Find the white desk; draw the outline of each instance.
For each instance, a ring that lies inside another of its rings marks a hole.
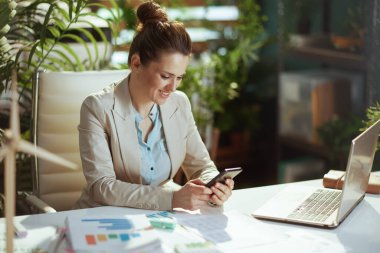
[[[334,229],[330,229],[318,228],[267,221],[259,221],[270,229],[282,232],[287,232],[293,230],[301,230],[307,233],[315,235],[340,244],[343,246],[346,252],[359,252],[364,253],[369,252],[380,253],[380,195],[374,195],[368,194],[339,227]],[[90,215],[113,214],[133,214],[146,213],[146,210],[116,207],[100,207],[96,208],[68,211],[49,214],[41,214],[15,217],[15,219],[28,229],[46,226],[63,226],[65,217],[69,215]],[[277,185],[253,188],[239,190],[235,190],[231,198],[225,205],[224,210],[237,210],[245,214],[249,214],[277,192],[285,186],[285,184]],[[304,181],[297,184],[321,186],[321,180]],[[215,208],[203,211],[204,213],[215,212]],[[0,224],[5,223],[5,219],[0,219]]]
[[[276,230],[284,231],[288,231],[296,229],[300,229],[338,243],[344,246],[346,252],[374,252],[380,253],[380,195],[368,194],[363,200],[336,229],[317,228],[269,221],[262,221],[269,227]],[[225,210],[235,209],[248,214],[261,205],[269,198],[285,186],[285,184],[277,185],[239,190],[234,191],[233,198],[228,201],[225,206]],[[298,184],[322,186],[322,180],[314,180],[297,183]]]

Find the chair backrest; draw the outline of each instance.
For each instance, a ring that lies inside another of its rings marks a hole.
[[[79,140],[77,127],[79,123],[80,113],[80,107],[85,97],[91,93],[100,90],[110,84],[126,77],[130,71],[127,70],[111,70],[105,71],[65,72],[39,72],[36,78],[33,93],[32,136],[34,143],[38,146],[77,164],[79,169],[74,171],[40,159],[35,159],[33,171],[33,188],[34,194],[58,211],[67,210],[71,209],[76,201],[79,197],[86,183],[83,175],[79,151]]]

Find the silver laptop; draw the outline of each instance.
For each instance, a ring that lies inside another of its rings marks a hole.
[[[310,187],[306,186],[288,186],[277,194],[254,212],[252,215],[257,218],[267,219],[286,222],[325,227],[334,227],[338,226],[364,197],[372,167],[380,130],[380,120],[379,120],[353,140],[352,139],[344,183],[343,190]]]

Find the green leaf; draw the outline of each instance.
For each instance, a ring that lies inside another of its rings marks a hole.
[[[51,27],[48,27],[49,32],[53,35],[54,38],[56,38],[60,37],[61,33],[60,33],[59,29],[55,28],[57,27],[49,26]]]
[[[103,57],[101,58],[105,59],[108,55],[108,51],[109,45],[110,44],[104,32],[97,26],[92,23],[87,21],[82,21],[84,22],[91,26],[97,33],[101,38],[101,39],[105,46],[105,51],[104,49]],[[98,47],[97,48],[98,41],[97,43],[96,41],[92,43],[94,43],[94,48],[96,45],[96,51]]]
[[[42,28],[40,32],[40,39],[41,47],[43,50],[43,44],[44,46],[47,30],[50,19],[50,17],[53,11],[55,6],[54,4],[50,4],[48,11],[46,13],[45,18],[43,23]]]
[[[77,67],[76,69],[80,71],[84,71],[85,69],[85,68],[80,60],[78,56],[72,48],[65,43],[58,43],[58,45],[62,47],[75,59],[75,64],[76,62]]]
[[[69,1],[69,19],[72,20],[73,12],[73,1]]]
[[[79,0],[77,1],[76,12],[76,16],[77,18],[75,20],[76,22],[78,17],[79,17],[83,7],[82,4],[83,4],[83,0]]]
[[[55,19],[55,21],[54,21],[56,25],[57,25],[59,29],[63,31],[67,30],[67,24],[63,21],[59,19]]]
[[[12,10],[11,9],[8,2],[10,1],[6,0],[0,0],[0,30],[6,25],[9,23],[9,17]]]
[[[90,69],[92,69],[99,58],[99,52],[98,43],[92,34],[87,30],[83,28],[75,28],[72,30],[76,30],[78,31],[87,37],[91,42],[95,51],[95,58],[96,59],[92,60],[92,55],[90,51],[88,51],[88,58],[90,61]],[[96,26],[93,26],[94,30],[95,29],[94,27]],[[87,46],[87,42],[83,42],[86,43]],[[90,25],[92,25],[91,22]]]
[[[58,5],[56,5],[55,12],[56,10],[56,15],[54,15],[54,20],[55,22],[59,21],[68,22],[63,24],[65,24],[64,27],[68,28],[70,24],[72,20],[72,18],[71,20],[69,14],[65,8]]]
[[[38,33],[38,31],[35,31],[35,29],[31,27],[38,27],[38,24],[32,22],[28,23],[22,22],[18,22],[17,24],[13,24],[14,28],[12,31],[12,35],[14,31],[22,31],[23,34],[24,32],[26,36],[30,35],[31,36],[36,37]]]
[[[111,9],[104,5],[100,3],[94,3],[88,4],[88,7],[93,7],[102,8],[106,9],[107,13],[108,11],[111,17],[111,20],[116,21],[121,20],[122,16],[122,9],[117,6],[119,5],[114,6],[115,3],[113,4],[114,1],[110,1],[112,6],[112,9]]]
[[[109,0],[110,4],[111,2],[111,7],[114,9],[119,9],[118,6],[118,5],[115,0]],[[108,8],[106,6],[103,7]],[[121,13],[120,11],[119,13]]]
[[[39,46],[39,42],[40,42],[38,39],[37,41],[32,44],[34,44],[31,49],[29,53],[28,61],[27,65],[28,67],[32,65],[31,64],[33,58],[34,52],[35,52],[37,47]]]
[[[56,69],[61,70],[66,70],[67,65],[62,59],[58,58],[55,56],[50,54],[50,55],[45,58],[44,64],[46,65],[50,65],[55,67]],[[43,57],[42,53],[41,55],[37,55],[42,58]]]
[[[69,57],[63,52],[55,48],[55,49],[52,50],[52,54],[53,52],[59,55],[61,59],[61,60],[65,62],[65,65],[63,69],[68,70],[74,71],[76,69],[75,65]]]
[[[86,41],[85,41],[80,37],[76,35],[72,34],[65,34],[61,37],[64,38],[69,38],[77,42],[82,45],[85,49],[88,56],[89,61],[90,65],[90,69],[92,69],[93,62],[92,59],[92,55],[90,50]],[[78,27],[77,29],[79,29]]]
[[[56,72],[60,71],[62,69],[60,69],[54,65],[50,64],[46,64],[44,63],[41,65],[42,69],[46,69],[51,71]]]

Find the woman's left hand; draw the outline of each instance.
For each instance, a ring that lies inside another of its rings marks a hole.
[[[231,179],[226,179],[225,184],[218,182],[210,188],[212,190],[213,194],[211,194],[210,199],[209,201],[214,204],[217,205],[221,205],[226,201],[227,201],[230,196],[232,195],[232,191],[234,187],[234,181]]]

